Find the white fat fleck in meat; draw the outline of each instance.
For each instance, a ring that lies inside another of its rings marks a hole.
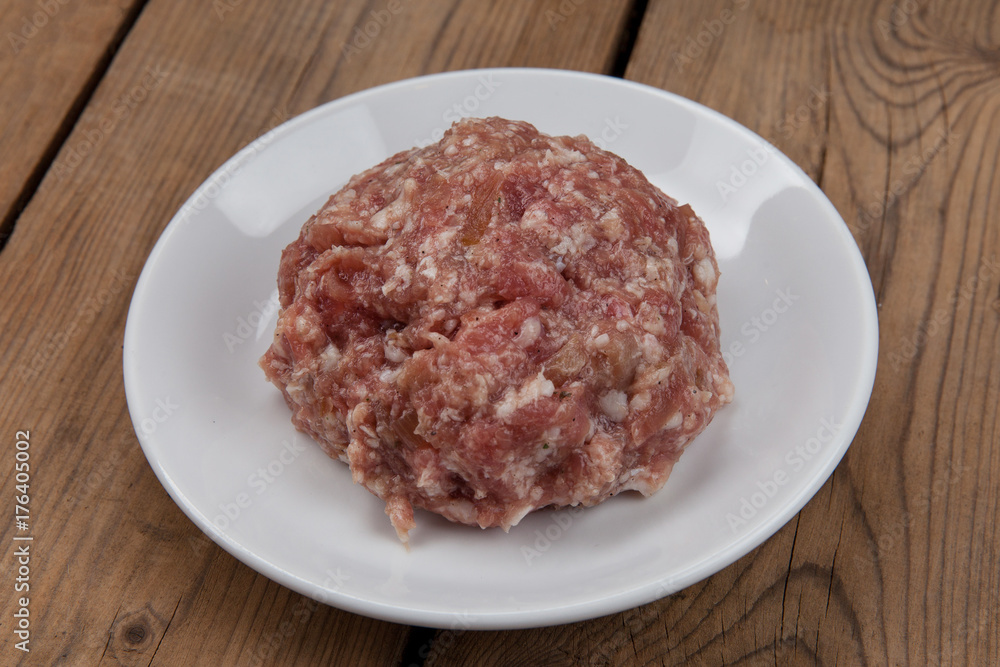
[[[456,297],[455,291],[458,285],[458,276],[453,272],[447,272],[445,277],[437,280],[431,284],[429,292],[429,301],[437,305],[450,303],[454,301]]]
[[[495,414],[498,418],[503,419],[511,415],[516,410],[542,397],[551,397],[555,390],[554,384],[546,378],[543,371],[539,371],[537,375],[532,377],[518,388],[509,388],[495,408]]]
[[[315,325],[309,318],[303,315],[299,315],[295,321],[295,330],[298,335],[304,338],[309,338],[312,336]]]
[[[640,285],[637,281],[628,281],[625,285],[625,291],[641,299],[645,296],[645,288]]]
[[[662,482],[657,483],[657,478],[647,472],[637,474],[622,485],[621,490],[631,490],[640,492],[644,496],[651,496],[659,489]]]
[[[462,304],[470,307],[478,301],[478,293],[471,289],[464,289],[459,292],[458,299]]]
[[[366,416],[368,411],[366,402],[361,402],[353,408],[347,411],[345,422],[346,426],[353,439],[355,433],[357,432],[357,424],[363,422]]]
[[[369,228],[383,233],[383,234],[387,233],[391,226],[388,206],[377,212],[369,218],[368,225]]]
[[[332,343],[330,343],[320,356],[320,368],[323,372],[328,373],[333,371],[339,363],[341,358],[341,354],[338,348]]]
[[[510,527],[520,522],[525,516],[536,508],[532,503],[525,502],[522,505],[511,508],[511,519],[500,527],[506,532],[508,532]]]
[[[706,257],[694,264],[693,269],[693,273],[696,280],[704,287],[714,289],[716,282],[716,271],[710,258]]]
[[[365,230],[365,222],[357,219],[347,220],[341,224],[341,229],[355,235],[361,235]]]
[[[563,236],[560,242],[550,250],[555,254],[571,258],[587,252],[595,246],[597,242],[590,230],[590,226],[583,224],[575,224],[568,230],[568,234]]]
[[[409,354],[405,351],[387,341],[384,345],[384,353],[387,360],[394,363],[401,363],[405,361],[409,358]]]
[[[538,339],[542,331],[542,325],[540,320],[536,315],[525,320],[520,326],[517,334],[513,340],[520,347],[525,348],[534,344]]]
[[[379,379],[383,384],[388,385],[394,384],[401,371],[399,368],[394,369],[384,368],[379,375]]]
[[[438,274],[438,267],[436,262],[432,256],[429,256],[422,259],[418,263],[418,271],[420,275],[430,280],[434,280]]]
[[[429,466],[422,469],[415,483],[418,488],[422,488],[439,494],[441,487],[439,479],[439,469]]]
[[[306,395],[309,387],[311,387],[313,374],[308,368],[303,367],[294,371],[288,381],[286,388],[287,394],[295,400]]]
[[[647,256],[646,259],[645,276],[648,281],[654,282],[660,279],[661,275],[660,269],[662,262],[651,256]]]
[[[638,412],[645,410],[649,405],[652,397],[648,391],[642,391],[635,394],[629,402],[629,411]]]
[[[662,358],[664,350],[662,345],[652,333],[644,333],[640,340],[640,347],[642,351],[643,358],[647,363],[652,364],[657,362]]]
[[[546,149],[544,156],[541,162],[542,166],[553,166],[568,167],[573,165],[586,159],[583,154],[575,150],[569,150],[562,146],[555,146],[554,149]]]
[[[442,229],[436,233],[430,235],[419,244],[418,251],[421,258],[428,257],[433,257],[446,248],[458,232],[455,228],[448,227]]]
[[[663,429],[674,429],[682,425],[683,419],[683,415],[679,412],[675,412],[667,421],[664,425]]]
[[[426,339],[437,349],[442,349],[448,345],[450,341],[447,337],[442,334],[435,332],[427,332],[425,335]]]
[[[659,311],[648,303],[642,303],[637,314],[637,318],[644,330],[652,334],[659,336],[665,335],[666,331],[665,324],[662,316]]]
[[[524,212],[519,222],[520,226],[527,231],[529,230],[540,231],[547,234],[549,225],[549,217],[546,211],[541,206],[529,206]]]
[[[613,242],[622,240],[626,235],[626,231],[619,212],[617,209],[613,208],[608,211],[599,219],[598,224],[608,239]]]
[[[398,263],[396,267],[394,274],[382,287],[382,291],[384,295],[388,296],[397,290],[408,288],[412,280],[413,272],[412,268],[407,263]]]
[[[610,390],[601,396],[599,400],[599,405],[602,411],[614,422],[621,422],[627,417],[629,409],[626,392],[615,390]]]

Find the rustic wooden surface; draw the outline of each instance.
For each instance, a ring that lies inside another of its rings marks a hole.
[[[128,32],[141,5],[140,0],[94,0],[88,3],[49,1],[39,3],[14,0],[0,0],[0,32],[4,37],[0,57],[0,156],[0,244],[4,241],[21,211],[45,174],[53,155],[65,141],[75,118],[88,101],[115,51]]]
[[[1000,402],[1000,278],[997,200],[1000,147],[1000,14],[991,0],[686,1],[406,2],[370,46],[345,52],[356,27],[387,2],[134,0],[66,0],[16,53],[10,38],[41,4],[2,0],[0,74],[0,262],[2,497],[12,498],[15,432],[31,430],[32,473],[31,654],[14,649],[14,518],[0,523],[5,594],[0,597],[0,664],[558,665],[737,664],[1000,664],[1000,441],[996,416]],[[853,231],[872,277],[881,316],[879,369],[872,401],[855,443],[831,479],[798,516],[755,551],[711,578],[645,607],[577,624],[512,632],[435,631],[375,621],[314,603],[258,575],[204,538],[167,496],[142,455],[126,411],[121,372],[121,340],[129,298],[146,256],[171,215],[200,182],[236,150],[279,122],[329,99],[385,82],[436,71],[499,65],[551,66],[620,75],[690,97],[733,117],[784,150],[824,189]]]

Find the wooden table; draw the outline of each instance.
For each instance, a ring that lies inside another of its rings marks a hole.
[[[15,510],[1,524],[0,664],[303,665],[1000,664],[1000,429],[1000,267],[997,211],[1000,206],[1000,14],[992,0],[634,0],[494,1],[0,0],[0,328],[0,423],[2,498],[18,495],[14,470],[20,431],[30,431],[30,654],[17,650],[18,573]],[[431,72],[487,66],[543,66],[607,73],[670,90],[719,110],[776,144],[822,187],[850,226],[871,274],[880,314],[879,370],[867,415],[845,460],[804,510],[758,549],[707,580],[644,607],[577,624],[510,632],[436,631],[373,620],[314,603],[256,573],[204,538],[165,493],[142,454],[125,407],[120,344],[132,288],[159,233],[192,190],[235,151],[279,122],[329,100],[382,83]]]

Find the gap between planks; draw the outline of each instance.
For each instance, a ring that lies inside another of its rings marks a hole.
[[[2,253],[17,224],[18,220],[37,192],[42,181],[54,162],[56,157],[79,120],[111,65],[119,49],[134,26],[149,0],[139,0],[127,13],[101,56],[96,62],[93,70],[81,88],[26,181],[22,189],[13,201],[10,208],[0,220],[0,253]]]

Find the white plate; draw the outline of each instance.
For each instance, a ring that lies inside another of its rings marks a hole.
[[[241,151],[201,186],[164,231],[147,262],[133,296],[125,334],[124,377],[130,412],[147,459],[168,492],[200,529],[244,563],[289,588],[346,610],[402,623],[455,628],[515,628],[578,621],[644,604],[710,576],[759,545],[798,512],[835,469],[860,425],[873,385],[877,348],[876,311],[868,273],[848,229],[826,197],[797,166],[753,133],[714,111],[660,90],[598,75],[535,69],[496,69],[442,74],[393,83],[331,102],[289,121]],[[351,481],[349,471],[292,428],[287,407],[255,363],[272,340],[276,275],[281,249],[297,236],[300,225],[351,176],[400,150],[435,139],[459,114],[526,119],[548,134],[587,134],[627,159],[668,194],[693,206],[709,227],[722,272],[718,298],[724,344],[737,397],[689,448],[662,491],[648,499],[627,493],[592,509],[531,514],[508,533],[458,526],[420,511],[409,552],[399,543],[378,499]]]

